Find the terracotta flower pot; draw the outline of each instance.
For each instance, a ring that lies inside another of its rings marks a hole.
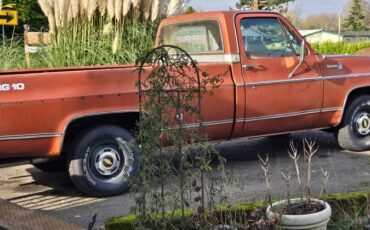
[[[331,215],[332,211],[330,205],[323,201],[315,199],[310,200],[322,204],[325,208],[321,211],[316,213],[301,215],[282,215],[278,213],[274,213],[272,210],[274,208],[280,209],[277,207],[287,204],[287,200],[280,201],[272,204],[272,209],[270,205],[266,212],[267,216],[270,221],[277,220],[278,223],[277,228],[280,229],[285,229],[308,230],[327,230],[327,225],[330,220]],[[301,203],[301,198],[299,198],[289,200],[292,204],[296,203]],[[303,199],[306,200],[308,199]]]

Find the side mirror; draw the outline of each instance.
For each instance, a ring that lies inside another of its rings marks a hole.
[[[301,43],[301,51],[299,59],[299,63],[298,64],[294,69],[289,75],[288,78],[293,78],[300,67],[304,64],[313,72],[318,76],[320,76],[313,68],[313,67],[308,64],[305,60],[306,53],[305,44],[305,40],[303,39]]]

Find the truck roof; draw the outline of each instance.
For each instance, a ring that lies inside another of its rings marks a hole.
[[[161,24],[164,25],[169,24],[186,21],[203,19],[212,18],[220,18],[218,19],[225,18],[232,18],[239,14],[243,13],[260,14],[261,16],[265,16],[280,15],[279,13],[270,11],[262,11],[242,10],[230,10],[226,11],[218,11],[198,12],[190,14],[185,14],[169,17],[163,20],[162,20]]]
[[[219,21],[221,29],[224,42],[224,53],[238,53],[239,51],[238,45],[236,41],[235,34],[235,17],[239,14],[243,14],[248,13],[256,15],[263,17],[275,17],[281,15],[277,13],[269,11],[255,11],[233,10],[228,11],[219,11],[201,12],[197,13],[180,15],[167,18],[161,21],[161,23],[157,33],[157,37],[155,45],[157,48],[159,39],[160,32],[162,27],[167,25],[172,24],[180,23],[189,21],[204,20],[215,19]]]

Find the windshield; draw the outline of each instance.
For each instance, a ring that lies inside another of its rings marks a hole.
[[[191,54],[208,53],[214,53],[223,52],[223,46],[221,33],[220,28],[218,21],[214,20],[205,20],[203,21],[195,21],[175,24],[169,25],[162,27],[159,37],[159,45],[172,45],[180,47],[186,51]]]

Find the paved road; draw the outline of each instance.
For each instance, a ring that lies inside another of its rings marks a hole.
[[[315,139],[320,147],[313,164],[313,190],[317,193],[321,191],[320,172],[320,167],[331,172],[327,192],[344,192],[366,190],[370,190],[370,153],[354,153],[338,150],[333,135],[322,132],[306,132],[293,135],[289,138],[263,138],[251,140],[236,140],[219,144],[219,148],[227,159],[226,170],[232,174],[235,181],[234,185],[228,186],[228,193],[232,202],[238,202],[265,199],[265,187],[263,174],[257,159],[257,154],[269,154],[271,158],[271,178],[274,195],[280,197],[284,195],[284,184],[279,172],[292,166],[287,154],[290,139],[300,144],[303,138]],[[98,199],[84,196],[77,191],[64,173],[43,173],[30,165],[24,165],[0,169],[0,198],[30,209],[43,210],[49,214],[86,228],[93,215],[97,213],[97,226],[103,226],[105,218],[129,214],[129,208],[133,202],[129,193],[117,197]]]

